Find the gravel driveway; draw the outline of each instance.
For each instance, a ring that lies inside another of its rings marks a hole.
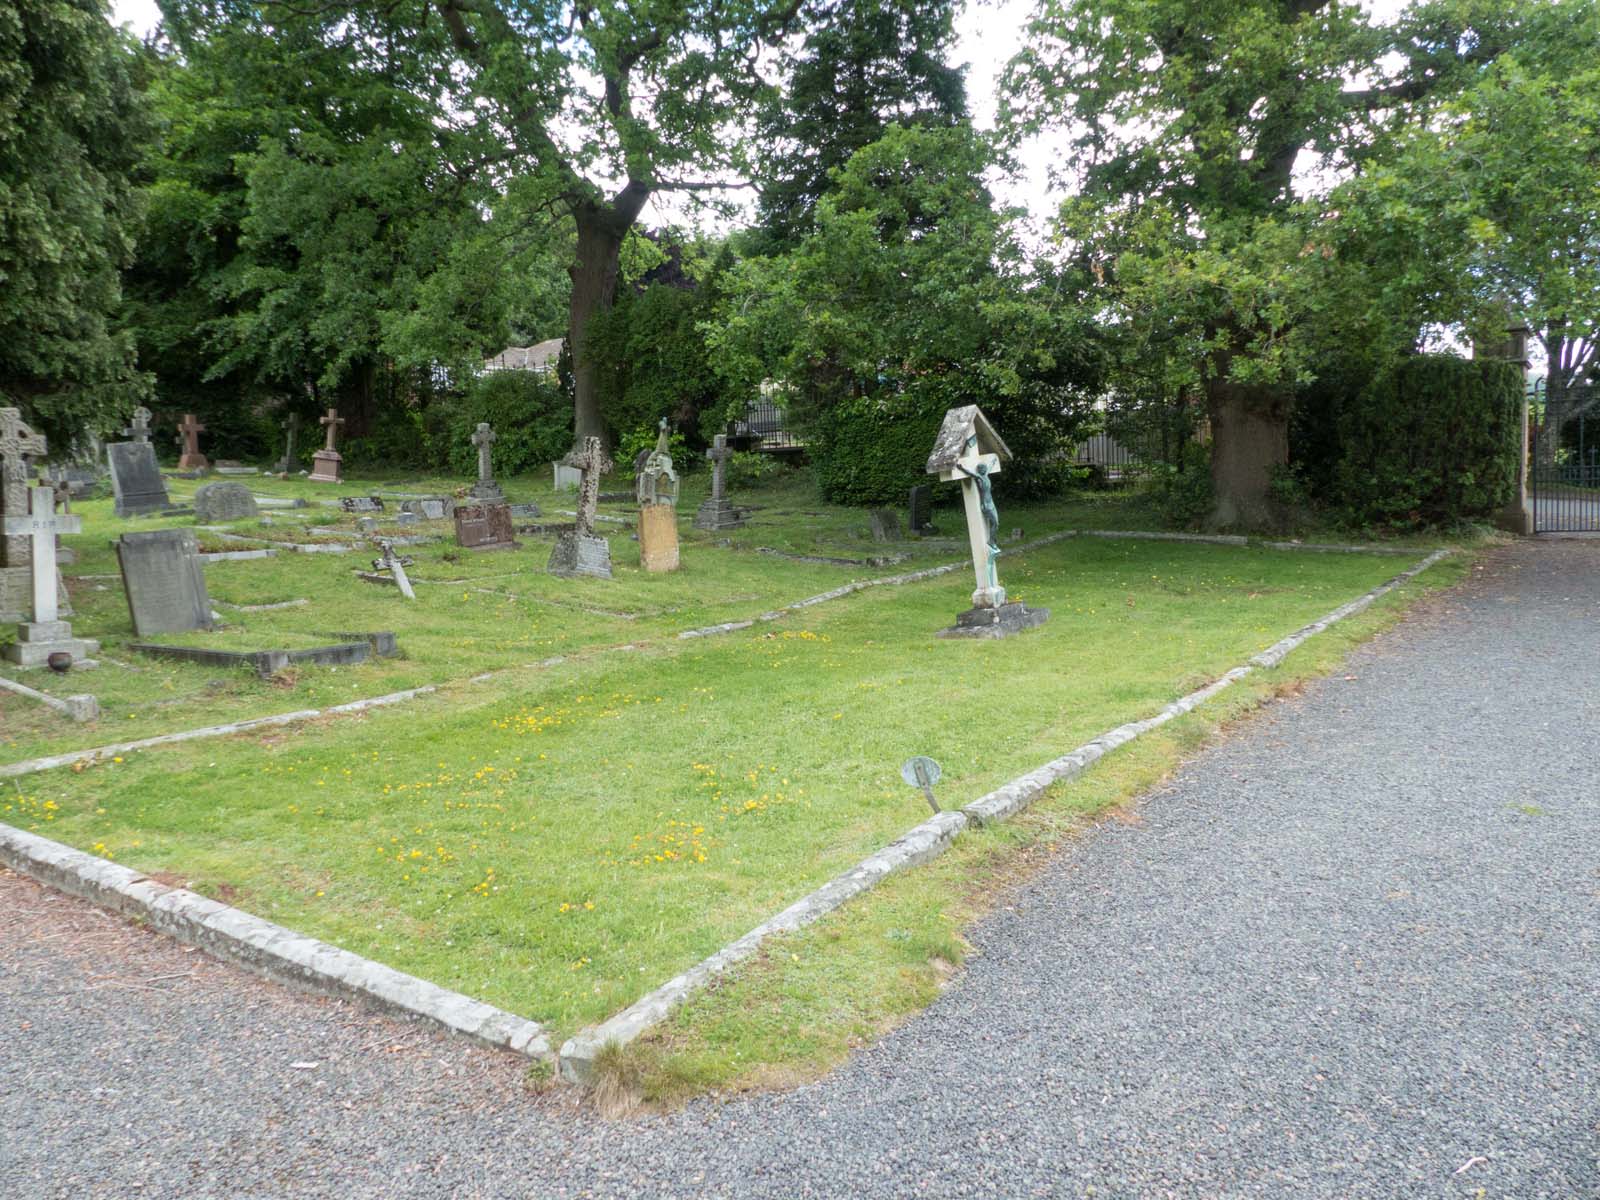
[[[0,1196],[53,1197],[991,1196],[1600,1198],[1600,542],[1522,543],[1496,553],[1472,579],[1352,656],[1345,670],[1276,705],[1191,763],[1125,822],[1111,822],[1063,853],[972,935],[979,952],[931,1010],[817,1085],[618,1125],[598,1122],[561,1094],[535,1099],[518,1091],[519,1064],[363,1011],[272,986],[0,872]]]

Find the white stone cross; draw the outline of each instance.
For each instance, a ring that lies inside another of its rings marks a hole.
[[[487,422],[479,422],[471,440],[478,450],[478,473],[480,484],[492,481],[491,447],[498,437]]]
[[[961,482],[975,576],[974,607],[998,607],[1004,604],[1006,593],[998,583],[995,560],[999,553],[996,530],[990,530],[984,503],[990,478],[1001,471],[1001,458],[996,454],[979,452],[975,435],[969,438],[959,459],[939,472],[940,480]],[[993,507],[991,498],[988,507]]]
[[[58,622],[59,614],[56,575],[56,534],[81,532],[82,524],[79,516],[54,514],[54,490],[45,486],[30,489],[31,502],[29,515],[5,516],[3,523],[3,533],[12,536],[28,536],[31,540],[31,574],[34,623]]]
[[[373,561],[374,571],[389,571],[402,595],[409,600],[415,600],[415,594],[405,569],[406,564],[409,560],[394,553],[392,541],[387,539],[378,539],[381,557]]]

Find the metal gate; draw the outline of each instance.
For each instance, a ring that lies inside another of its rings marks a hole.
[[[1530,489],[1536,533],[1600,532],[1600,390],[1593,386],[1567,388],[1552,395],[1540,379],[1532,398],[1530,440]]]

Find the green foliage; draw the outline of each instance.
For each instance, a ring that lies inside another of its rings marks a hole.
[[[659,427],[642,427],[630,432],[618,439],[615,456],[618,471],[625,474],[631,471],[634,460],[643,451],[654,450],[659,438]],[[695,458],[691,453],[684,435],[676,430],[669,430],[668,449],[674,463],[674,469],[680,476],[695,466]]]
[[[773,481],[794,468],[776,455],[751,452],[735,452],[730,455],[725,465],[726,481],[731,488],[758,487]]]
[[[571,401],[549,374],[534,371],[506,370],[479,376],[469,385],[463,398],[452,408],[445,427],[446,453],[441,456],[455,475],[473,479],[477,477],[477,449],[470,440],[479,422],[489,422],[497,435],[491,453],[496,475],[511,475],[541,470],[572,446]]]
[[[1163,526],[1176,529],[1194,529],[1200,527],[1212,510],[1215,500],[1213,481],[1203,453],[1198,448],[1184,454],[1178,463],[1152,463],[1150,497]]]
[[[788,88],[767,107],[758,128],[760,196],[759,219],[768,252],[791,248],[814,227],[816,204],[830,187],[830,176],[845,165],[853,153],[883,137],[888,125],[950,127],[966,118],[965,89],[960,71],[943,62],[953,48],[953,0],[813,0],[801,10],[806,33],[789,66]]]
[[[1352,524],[1378,524],[1398,527],[1445,526],[1488,517],[1514,495],[1522,434],[1523,381],[1518,367],[1507,362],[1462,359],[1447,355],[1421,355],[1408,359],[1347,400],[1339,418],[1339,450],[1328,499]]]
[[[0,403],[19,403],[31,424],[50,439],[52,451],[63,452],[86,431],[106,427],[146,392],[146,382],[134,368],[131,341],[114,327],[114,314],[120,299],[119,271],[130,255],[139,205],[129,177],[150,127],[137,87],[141,69],[137,44],[110,25],[101,0],[14,0],[0,7],[0,305]]]
[[[980,403],[1018,457],[996,486],[1012,495],[1040,493],[1060,484],[1069,469],[1061,458],[1086,414],[1099,371],[1082,311],[1067,307],[1029,271],[1007,215],[996,212],[981,179],[993,160],[989,147],[969,129],[890,129],[884,138],[854,154],[818,207],[816,229],[786,255],[748,258],[727,274],[725,304],[704,329],[714,365],[733,395],[755,395],[769,379],[783,386],[790,418],[807,436],[823,495],[853,504],[898,500],[919,476],[942,412],[956,405]]]
[[[721,384],[708,362],[705,338],[698,326],[710,316],[716,294],[704,284],[681,286],[654,281],[639,291],[625,291],[610,309],[591,319],[587,351],[598,360],[598,389],[607,425],[615,436],[646,427],[652,428],[665,415],[676,428],[699,429],[701,412],[717,406]]]

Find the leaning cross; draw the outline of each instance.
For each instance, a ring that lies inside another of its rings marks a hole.
[[[569,463],[583,472],[577,504],[576,531],[580,536],[593,536],[598,500],[600,477],[612,470],[613,462],[604,452],[600,439],[594,435],[584,439],[582,450],[569,457]]]
[[[484,484],[492,482],[492,470],[490,448],[498,437],[487,422],[479,422],[471,440],[478,450],[478,470],[479,482]]]
[[[152,415],[151,410],[141,406],[136,409],[130,426],[121,430],[122,434],[129,437],[136,443],[147,443],[149,439],[149,422]]]
[[[31,570],[33,619],[36,624],[59,621],[59,613],[56,574],[56,534],[81,532],[81,518],[73,515],[56,515],[54,511],[54,492],[50,487],[30,488],[31,504],[28,515],[6,516],[3,520],[3,532],[7,535],[28,537],[31,541]]]
[[[0,408],[0,515],[21,515],[26,513],[28,505],[28,487],[25,455],[41,456],[47,452],[45,436],[35,433],[22,422],[20,410],[16,408]],[[0,539],[0,564],[15,566],[27,565],[28,560],[28,540],[22,537]]]
[[[712,500],[721,502],[725,497],[725,465],[732,452],[727,445],[726,434],[717,434],[714,439],[713,447],[706,451],[707,458],[713,460],[713,481]]]
[[[378,543],[381,557],[372,561],[375,571],[390,571],[396,585],[406,599],[415,600],[415,594],[405,569],[413,561],[410,557],[395,555],[392,540],[379,538]]]
[[[332,452],[336,451],[336,430],[346,422],[339,416],[335,408],[329,407],[325,416],[319,419],[319,423],[326,427],[326,439],[325,452]]]

